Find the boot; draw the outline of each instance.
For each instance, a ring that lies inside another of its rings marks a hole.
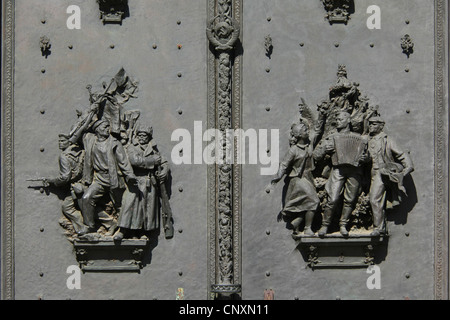
[[[319,237],[323,237],[327,234],[329,225],[330,225],[334,209],[329,207],[326,207],[324,211],[323,216],[322,226],[318,233]]]
[[[82,235],[93,233],[97,233],[98,231],[99,230],[95,227],[92,227],[85,225],[84,224],[82,230],[77,234]]]
[[[83,226],[80,231],[77,232],[78,236],[82,236],[87,234],[90,233],[95,232],[95,229],[87,227],[88,226],[83,225]]]
[[[124,234],[120,228],[114,236],[113,239],[115,241],[121,241],[123,240],[125,235]]]
[[[322,225],[322,226],[318,232],[319,237],[323,237],[327,234],[328,230],[328,226],[326,225]]]
[[[353,211],[353,208],[348,206],[344,206],[341,217],[340,222],[340,233],[345,237],[346,237],[350,234],[349,233],[347,229],[347,225],[349,221],[350,216]]]
[[[383,229],[377,228],[375,228],[370,235],[370,236],[375,237],[381,236],[386,234],[386,233]]]
[[[108,232],[104,235],[106,236],[113,236],[118,226],[118,224],[117,220],[114,219],[110,227],[109,228]]]
[[[347,237],[349,234],[348,229],[347,231],[346,225],[341,225],[340,228],[340,232],[342,236]]]

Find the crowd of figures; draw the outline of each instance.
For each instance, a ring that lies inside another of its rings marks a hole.
[[[283,199],[283,206],[278,219],[284,219],[293,231],[293,236],[295,240],[302,236],[300,229],[304,223],[303,236],[314,236],[313,223],[316,214],[321,214],[322,218],[321,227],[317,230],[318,236],[323,237],[328,234],[336,213],[340,213],[338,227],[342,236],[349,236],[349,230],[371,230],[371,236],[379,236],[387,233],[385,212],[387,208],[398,206],[406,193],[402,180],[415,169],[408,152],[404,152],[393,139],[383,132],[384,122],[376,106],[370,105],[369,99],[361,94],[358,83],[351,82],[347,77],[346,66],[340,65],[337,74],[338,78],[336,84],[330,88],[329,97],[318,105],[318,116],[316,120],[311,110],[303,101],[300,105],[300,120],[292,125],[289,150],[280,165],[279,171],[272,181],[273,186],[286,177],[286,186]]]
[[[123,107],[136,93],[138,86],[122,68],[108,86],[105,82],[101,93],[93,93],[91,85],[87,87],[90,95],[90,107],[83,112],[77,111],[78,119],[70,131],[59,135],[59,147],[61,151],[59,159],[59,175],[54,178],[43,178],[45,186],[55,186],[63,196],[62,210],[64,217],[60,222],[71,239],[98,239],[102,237],[112,237],[117,241],[127,238],[146,238],[148,232],[163,229],[167,238],[171,238],[173,234],[171,211],[165,186],[169,173],[169,166],[167,161],[159,152],[153,137],[153,128],[139,121],[140,111],[125,111]]]

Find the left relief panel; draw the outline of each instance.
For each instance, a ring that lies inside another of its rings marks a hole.
[[[13,211],[14,299],[147,299],[176,300],[178,292],[183,291],[185,299],[205,299],[207,295],[207,271],[206,166],[188,159],[194,152],[188,147],[196,144],[193,126],[206,121],[207,72],[206,67],[207,41],[205,31],[206,12],[205,1],[167,1],[39,0],[40,5],[23,0],[15,2],[15,16],[13,134],[14,206]]]

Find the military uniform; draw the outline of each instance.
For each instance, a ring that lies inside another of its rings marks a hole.
[[[142,145],[138,143],[130,144],[127,148],[127,153],[137,179],[137,186],[128,186],[124,193],[123,198],[122,209],[118,219],[119,227],[131,230],[141,230],[150,231],[158,229],[160,225],[159,214],[160,209],[159,198],[159,181],[156,177],[157,167],[155,164],[157,155],[159,157],[159,151],[152,140],[146,145]],[[162,174],[166,175],[169,169],[167,161],[163,158],[160,166]]]

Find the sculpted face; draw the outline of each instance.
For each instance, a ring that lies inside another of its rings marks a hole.
[[[59,142],[59,149],[62,150],[66,150],[69,146],[70,144],[68,139],[64,137],[59,137],[58,144]]]
[[[110,124],[107,122],[103,122],[96,128],[96,132],[98,136],[105,138],[108,138],[110,134]]]
[[[342,129],[347,128],[347,127],[350,123],[351,119],[350,114],[349,114],[345,112],[341,112],[343,113],[339,113],[336,118],[336,125],[337,129]]]
[[[145,145],[149,143],[151,138],[149,134],[146,132],[138,132],[137,135],[137,139],[140,145]]]
[[[374,136],[375,135],[379,134],[383,129],[384,128],[384,124],[380,122],[370,122],[369,125],[369,131],[370,135]]]
[[[291,132],[291,136],[297,139],[297,140],[300,139],[307,140],[309,137],[309,132],[307,126],[303,125],[296,125],[292,128]]]

